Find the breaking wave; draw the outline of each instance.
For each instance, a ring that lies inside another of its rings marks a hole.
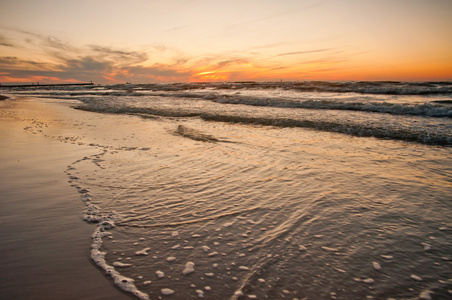
[[[146,117],[160,116],[167,117],[198,117],[208,121],[251,124],[284,127],[300,127],[326,131],[337,132],[356,136],[385,138],[412,141],[420,143],[452,146],[452,123],[450,118],[430,118],[419,116],[399,116],[388,114],[378,114],[360,111],[305,109],[296,109],[285,107],[259,107],[255,109],[250,109],[245,105],[232,105],[226,106],[222,104],[204,100],[190,101],[185,101],[175,98],[155,97],[146,101],[138,101],[133,97],[119,97],[115,98],[84,98],[84,104],[77,107],[79,109],[107,113],[131,114]]]
[[[384,138],[413,141],[421,143],[451,146],[452,142],[452,82],[325,82],[314,81],[310,82],[236,82],[202,83],[150,84],[131,84],[64,87],[60,86],[52,87],[14,88],[11,93],[18,95],[78,100],[83,103],[76,108],[105,113],[135,114],[144,117],[198,117],[210,121],[250,123],[254,124],[287,127],[300,127],[337,132],[359,136]],[[182,134],[194,137],[184,131]]]
[[[253,106],[262,106],[313,109],[340,110],[360,111],[401,115],[414,115],[432,117],[452,117],[452,83],[446,82],[424,82],[420,83],[400,82],[320,82],[267,82],[263,83],[251,82],[201,83],[114,85],[110,85],[83,87],[51,87],[27,89],[16,88],[16,93],[22,93],[39,97],[77,98],[82,99],[97,97],[155,97],[182,98],[188,101],[200,99],[225,104],[239,104]]]

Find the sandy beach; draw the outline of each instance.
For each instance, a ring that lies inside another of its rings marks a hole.
[[[113,90],[106,86],[87,90],[49,91],[46,99],[43,90],[7,94],[12,98],[0,102],[0,138],[2,149],[0,157],[0,254],[0,299],[157,299],[321,299],[448,299],[451,290],[450,275],[450,148],[396,140],[370,138],[317,130],[227,122],[206,121],[200,117],[187,117],[186,112],[199,111],[240,117],[247,113],[254,120],[273,120],[265,115],[328,114],[324,111],[228,104],[186,97],[185,91],[178,97],[148,96],[149,91],[133,96],[127,94],[144,92],[138,85],[135,92],[121,91],[132,87],[125,85]],[[413,117],[350,111],[332,112],[350,119],[385,126],[385,121],[376,122],[376,117],[410,121]],[[415,117],[425,128],[440,128],[448,119]],[[241,93],[255,94],[254,90],[243,89]],[[99,223],[89,225],[83,218]],[[398,128],[387,128],[388,135]]]
[[[452,41],[450,37],[452,1],[258,1],[254,0],[226,1],[35,1],[1,1],[0,38],[0,299],[33,299],[244,300],[255,299],[276,300],[386,300],[393,299],[452,300]]]
[[[54,135],[62,136],[70,134],[64,126],[57,125],[56,112],[49,109],[50,105],[41,105],[30,100],[8,100],[0,102],[0,237],[0,299],[132,299],[129,295],[123,294],[90,260],[90,237],[95,227],[84,222],[80,216],[83,206],[80,196],[74,188],[70,186],[65,170],[69,164],[85,155],[96,153],[96,148],[55,140],[44,136],[39,127],[49,128],[43,119],[53,124],[52,129]],[[64,110],[72,110],[66,105],[61,107]],[[58,117],[64,118],[59,110]]]

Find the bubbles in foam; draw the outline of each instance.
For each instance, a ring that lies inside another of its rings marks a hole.
[[[176,292],[173,290],[168,288],[165,288],[161,289],[162,296],[163,295],[165,295],[166,296],[174,294]]]
[[[135,255],[142,256],[146,256],[148,255],[148,251],[151,249],[148,247],[146,248],[145,248],[141,250],[135,252]]]
[[[113,266],[121,268],[129,267],[133,265],[131,264],[123,263],[116,261],[117,262],[113,262]]]
[[[379,270],[378,271],[382,269],[380,264],[377,262],[372,262],[373,267],[375,270]]]
[[[413,274],[409,276],[411,277],[410,278],[416,281],[422,281],[423,280],[420,276]]]
[[[194,272],[195,271],[194,268],[195,264],[192,262],[187,262],[185,266],[185,268],[182,273],[184,274],[182,275],[188,275]]]

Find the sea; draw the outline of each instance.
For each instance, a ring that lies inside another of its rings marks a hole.
[[[326,82],[322,81],[290,82],[248,82],[236,82],[17,87],[2,91],[8,95],[69,101],[75,109],[101,114],[126,115],[137,123],[118,147],[101,141],[89,145],[98,149],[98,153],[75,161],[65,170],[69,182],[80,195],[84,210],[78,212],[86,222],[96,224],[92,238],[91,259],[121,290],[142,299],[452,299],[452,82]],[[156,122],[166,128],[154,143],[130,144],[136,135],[150,135]],[[79,136],[69,142],[84,144],[84,136]],[[119,123],[113,130],[124,130]]]

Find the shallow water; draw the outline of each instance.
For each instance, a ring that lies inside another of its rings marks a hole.
[[[113,299],[132,299],[131,297],[115,289],[112,285],[89,261],[89,246],[91,242],[90,235],[96,226],[82,223],[79,212],[84,206],[77,192],[67,184],[67,177],[64,171],[67,165],[82,155],[90,155],[97,152],[94,149],[50,141],[41,135],[24,133],[24,128],[33,124],[22,122],[25,107],[9,107],[3,102],[0,106],[0,251],[0,299],[65,299],[69,300],[82,299],[92,300]],[[39,115],[39,111],[32,108],[29,112],[34,116]],[[52,133],[61,135],[62,131],[54,127]]]
[[[68,171],[75,186],[90,194],[90,202],[100,208],[100,215],[114,212],[116,223],[110,238],[105,238],[101,249],[106,251],[106,263],[121,262],[131,266],[117,268],[123,276],[135,279],[136,288],[154,298],[161,294],[163,289],[170,288],[178,299],[206,298],[239,299],[248,297],[262,299],[296,298],[301,299],[353,299],[371,297],[376,299],[416,297],[427,290],[440,299],[447,296],[451,287],[450,197],[452,167],[450,161],[450,149],[367,138],[357,138],[331,133],[321,133],[312,130],[271,128],[247,125],[221,124],[187,119],[167,122],[172,131],[167,133],[173,141],[169,147],[159,149],[149,145],[135,148],[113,149],[104,148],[100,154],[74,162]],[[181,125],[200,136],[216,137],[217,143],[177,135],[177,126]],[[187,276],[182,273],[188,262],[193,262],[195,271]],[[158,277],[157,271],[163,272],[163,278]]]
[[[132,115],[115,115],[76,111],[72,119],[60,117],[74,129],[70,136],[54,137],[48,129],[30,125],[29,132],[42,134],[51,139],[97,148],[99,153],[81,158],[69,165],[66,171],[71,185],[78,190],[85,205],[83,215],[87,221],[101,222],[93,236],[92,259],[110,275],[118,286],[142,299],[170,296],[175,299],[193,299],[201,297],[208,299],[389,299],[447,299],[452,295],[451,234],[452,148],[423,144],[422,132],[438,136],[447,144],[450,138],[450,119],[356,111],[314,110],[223,104],[190,98],[114,96],[109,92],[108,97],[83,98],[85,109],[102,112],[112,112]],[[338,128],[313,128],[264,126],[256,120],[276,120],[279,113],[283,121],[288,116],[324,124],[343,125],[349,135],[333,132]],[[354,136],[362,128],[381,129],[391,138],[404,139],[393,134],[399,132],[414,134],[419,143]],[[225,122],[224,116],[251,120],[254,124]]]
[[[123,85],[104,85],[81,87],[70,87],[16,88],[10,91],[16,95],[30,95],[36,97],[56,97],[64,99],[75,99],[84,103],[78,108],[90,111],[140,115],[145,116],[200,117],[204,120],[233,123],[237,122],[285,127],[311,128],[323,131],[344,133],[353,135],[414,141],[420,143],[452,146],[452,82],[283,82],[225,82],[223,83],[198,83]]]

